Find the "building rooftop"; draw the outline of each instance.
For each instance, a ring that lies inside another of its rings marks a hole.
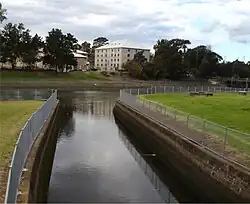
[[[129,42],[125,40],[121,40],[123,41],[119,41],[107,42],[109,43],[105,45],[100,47],[96,48],[96,50],[102,49],[115,48],[131,48],[138,49],[151,50],[148,48],[146,48],[142,46],[133,44],[134,43]]]
[[[75,53],[73,53],[75,58],[87,58],[87,56],[77,53],[73,52]]]

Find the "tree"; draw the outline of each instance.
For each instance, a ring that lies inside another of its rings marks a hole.
[[[108,40],[106,37],[99,37],[93,40],[93,44],[92,48],[94,49],[104,45],[107,44]]]
[[[21,23],[17,25],[17,24],[8,23],[4,28],[1,35],[1,50],[0,61],[4,63],[7,62],[11,63],[12,68],[14,69],[16,66],[17,60],[20,56],[21,50],[21,40],[23,33],[23,32],[25,29],[23,25]]]
[[[34,66],[36,62],[40,61],[41,60],[39,56],[39,50],[43,47],[43,43],[41,37],[39,37],[36,33],[36,35],[32,37],[29,30],[27,30],[23,32],[21,40],[21,55],[20,53],[23,62],[30,68]]]
[[[187,74],[187,69],[184,65],[184,56],[187,51],[187,45],[191,43],[190,42],[189,40],[179,39],[172,39],[170,40],[162,39],[157,41],[157,43],[154,47],[155,51],[155,55],[153,61],[157,70],[158,76],[158,77],[174,79],[179,79]]]
[[[221,56],[211,50],[211,48],[204,45],[200,45],[192,49],[188,49],[185,55],[184,61],[188,69],[189,74],[190,74],[195,77],[205,78],[213,76],[213,75],[218,73],[219,62],[223,59]]]
[[[81,44],[81,50],[88,53],[89,55],[91,51],[91,44],[89,42],[85,41]]]
[[[0,23],[1,23],[8,18],[6,16],[7,10],[2,7],[2,3],[0,1]]]
[[[55,67],[57,71],[63,71],[65,67],[66,69],[77,65],[77,62],[74,56],[73,52],[75,51],[77,40],[72,34],[68,33],[65,36],[60,29],[55,29],[53,28],[49,33],[47,37],[46,38],[44,50],[44,58],[43,60],[45,64],[48,64]]]

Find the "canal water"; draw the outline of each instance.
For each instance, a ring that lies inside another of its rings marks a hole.
[[[58,137],[51,177],[48,196],[48,202],[52,203],[77,202],[86,202],[97,203],[101,202],[116,203],[122,202],[127,203],[133,202],[158,203],[168,202],[172,203],[177,201],[166,185],[162,182],[144,158],[147,157],[155,157],[153,154],[144,155],[137,150],[128,139],[126,133],[118,127],[114,120],[112,112],[113,107],[118,96],[118,93],[97,92],[73,92],[69,93],[60,93],[61,109],[64,115],[61,122],[63,124]]]

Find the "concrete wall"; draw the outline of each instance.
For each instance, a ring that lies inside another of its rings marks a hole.
[[[26,163],[26,167],[27,171],[23,175],[19,190],[22,194],[19,195],[17,199],[17,203],[36,203],[41,202],[46,203],[47,199],[47,195],[49,184],[52,166],[53,165],[54,155],[56,147],[57,135],[58,128],[56,124],[58,119],[58,115],[59,103],[58,104],[54,111],[49,118],[37,138],[32,147]]]
[[[115,118],[126,128],[134,133],[141,141],[155,152],[160,160],[167,166],[175,170],[183,184],[187,186],[187,188],[192,190],[196,194],[197,198],[196,202],[231,202],[250,201],[250,190],[249,186],[250,180],[250,175],[245,169],[224,160],[216,156],[210,152],[182,137],[142,114],[123,103],[118,101],[114,109]]]

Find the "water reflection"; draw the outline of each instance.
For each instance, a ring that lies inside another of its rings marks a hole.
[[[159,193],[164,200],[168,203],[176,203],[178,202],[174,196],[172,194],[168,188],[161,180],[153,170],[143,157],[144,156],[154,157],[155,155],[151,153],[143,154],[142,153],[143,156],[139,153],[127,138],[127,137],[122,130],[119,129],[119,135],[122,140],[127,148],[130,152],[131,154],[143,170],[150,180],[155,187],[155,188]]]
[[[163,202],[163,200],[157,191],[124,144],[119,136],[119,129],[114,122],[114,118],[112,114],[112,110],[115,103],[116,95],[104,93],[84,92],[76,95],[70,93],[65,99],[61,101],[63,109],[62,114],[70,113],[65,116],[66,120],[62,119],[65,125],[62,129],[58,142],[52,172],[49,191],[48,202],[137,202],[148,202],[155,203]],[[71,95],[71,100],[67,97]]]

